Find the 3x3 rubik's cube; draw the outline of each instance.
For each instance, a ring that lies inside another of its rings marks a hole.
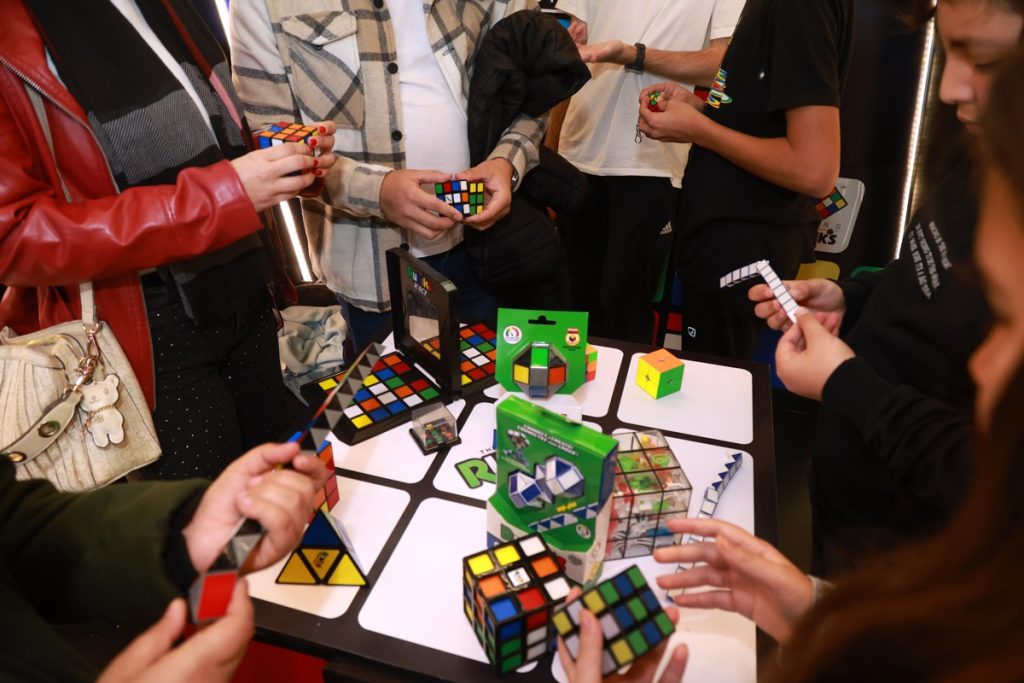
[[[580,644],[579,635],[580,612],[585,608],[594,614],[598,620],[605,639],[602,663],[602,674],[606,676],[627,665],[656,647],[672,635],[676,627],[664,611],[638,568],[634,566],[615,576],[603,581],[554,613],[553,622],[573,659],[578,658]]]
[[[551,624],[554,608],[567,597],[570,589],[559,561],[539,535],[530,535],[466,557],[463,561],[464,593],[464,610],[496,673],[505,674],[554,650],[556,633]]]
[[[267,129],[255,134],[256,142],[260,148],[266,148],[290,142],[298,142],[308,144],[311,137],[319,132],[317,127],[296,123],[280,122],[272,125]]]
[[[436,183],[434,187],[436,198],[452,206],[465,216],[475,215],[484,212],[484,183],[477,181],[453,180],[443,183]]]

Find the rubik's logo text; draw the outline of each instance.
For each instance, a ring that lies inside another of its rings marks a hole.
[[[432,291],[432,285],[429,279],[428,279],[420,273],[416,271],[411,267],[407,267],[407,273],[410,281],[417,287],[426,292]]]
[[[725,93],[728,72],[723,69],[719,69],[713,85],[708,95],[707,102],[710,106],[717,109],[724,104],[731,104],[734,99]]]
[[[815,208],[822,220],[824,220],[837,213],[847,206],[847,202],[840,191],[834,187],[831,193],[817,202]]]

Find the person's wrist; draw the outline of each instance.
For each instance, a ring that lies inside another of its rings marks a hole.
[[[624,43],[621,43],[622,46],[616,63],[623,66],[627,66],[634,63],[637,58],[637,49],[635,45],[628,45]]]

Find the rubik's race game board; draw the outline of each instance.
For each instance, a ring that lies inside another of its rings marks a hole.
[[[402,248],[388,250],[387,261],[396,347],[433,376],[444,391],[453,396],[470,394],[490,386],[495,381],[496,333],[483,322],[460,327],[455,297],[457,289],[452,281]]]

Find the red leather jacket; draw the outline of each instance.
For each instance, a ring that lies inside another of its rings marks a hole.
[[[0,327],[8,325],[21,334],[80,317],[78,282],[94,281],[99,318],[111,326],[133,367],[152,408],[154,401],[154,372],[147,318],[137,272],[215,250],[261,229],[261,221],[229,161],[181,172],[175,185],[132,188],[118,195],[103,154],[87,121],[85,112],[48,68],[42,39],[21,1],[6,2],[0,34],[0,283],[10,286],[0,303]],[[57,164],[74,203],[65,200],[50,149],[24,86],[26,82],[43,93]]]

